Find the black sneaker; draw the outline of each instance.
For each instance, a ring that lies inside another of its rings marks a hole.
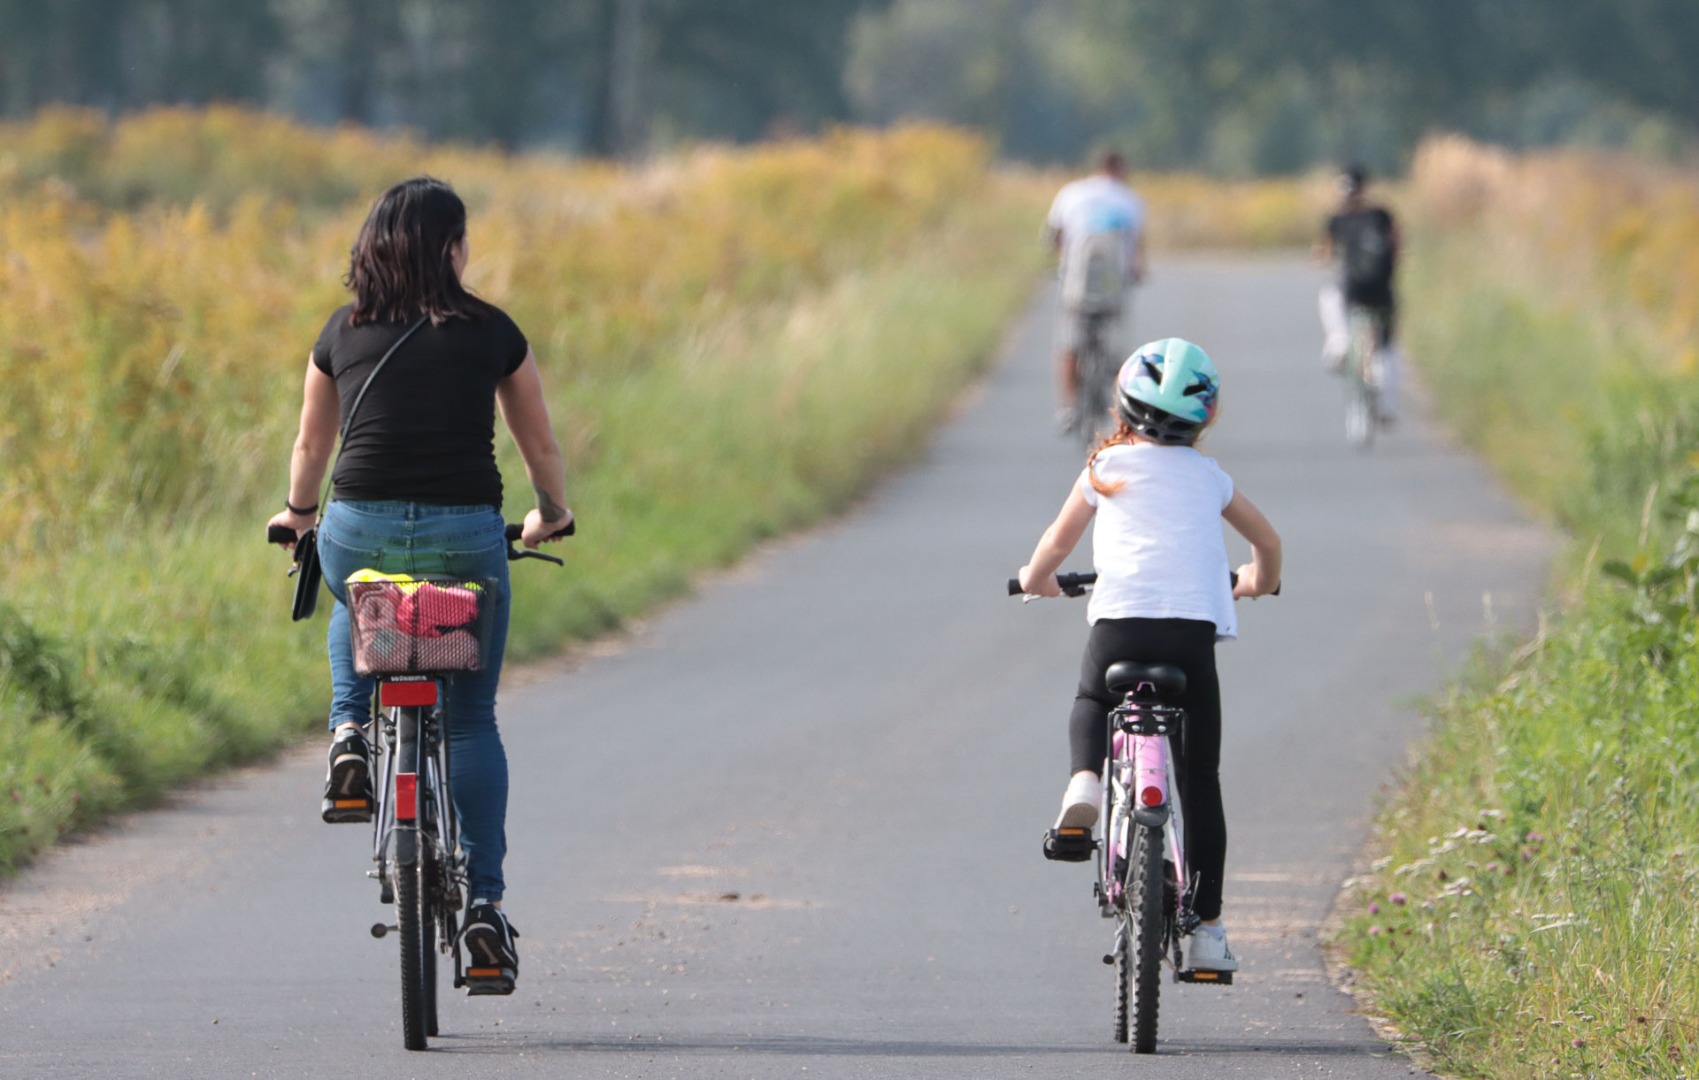
[[[370,746],[360,729],[349,729],[336,738],[330,748],[325,795],[322,804],[322,818],[326,823],[370,822],[373,815],[373,795],[370,774]]]
[[[520,935],[498,908],[488,903],[475,903],[468,912],[460,936],[465,961],[464,976],[469,996],[512,994],[519,966],[514,940]]]

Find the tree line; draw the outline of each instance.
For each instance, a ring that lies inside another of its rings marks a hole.
[[[259,103],[314,121],[409,127],[430,136],[509,146],[551,143],[594,154],[621,156],[638,152],[651,138],[692,137],[749,140],[777,129],[805,129],[850,115],[841,80],[851,17],[884,6],[885,0],[808,0],[804,4],[763,0],[51,0],[0,0],[0,114],[22,118],[49,104],[77,104],[123,113],[154,104]]]
[[[1508,143],[1593,142],[1667,154],[1692,152],[1699,101],[1699,6],[1694,0],[1386,0],[772,0],[52,0],[0,0],[0,113],[17,118],[53,102],[124,112],[156,103],[256,102],[312,121],[410,127],[428,136],[519,146],[546,144],[595,155],[632,156],[651,146],[698,138],[748,140],[843,121],[882,123],[917,116],[992,130],[1009,156],[1040,161],[1078,160],[1093,144],[1112,137],[1146,165],[1245,173],[1287,172],[1347,156],[1394,168],[1424,132],[1440,127]]]

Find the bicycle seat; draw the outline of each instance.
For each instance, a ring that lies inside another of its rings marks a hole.
[[[1124,694],[1134,691],[1142,684],[1150,684],[1159,698],[1173,698],[1183,693],[1186,687],[1186,676],[1182,670],[1172,664],[1148,664],[1129,662],[1116,662],[1109,667],[1105,676],[1106,687],[1113,694]]]

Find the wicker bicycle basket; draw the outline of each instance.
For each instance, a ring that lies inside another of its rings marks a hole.
[[[347,587],[355,670],[362,676],[437,674],[482,671],[485,666],[493,617],[495,582],[474,580],[349,580]]]

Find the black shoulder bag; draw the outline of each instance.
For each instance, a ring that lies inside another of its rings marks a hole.
[[[322,569],[317,548],[317,523],[301,534],[295,544],[295,562],[290,572],[296,579],[291,618],[296,622],[309,618],[314,614],[322,580]],[[358,392],[343,422],[337,452],[324,482],[319,505],[325,507],[337,463],[358,409],[373,380],[396,352],[427,319],[422,316],[404,332],[381,358]],[[322,522],[323,512],[321,508],[318,521]]]

